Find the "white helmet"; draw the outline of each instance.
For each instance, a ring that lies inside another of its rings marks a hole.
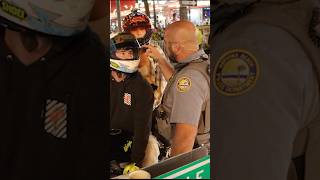
[[[28,29],[34,30],[40,32],[51,35],[62,36],[70,36],[78,33],[83,31],[87,26],[91,11],[96,0],[27,0],[0,0],[0,17],[2,17],[2,21],[1,24],[6,26],[10,29],[10,22]]]
[[[111,68],[124,73],[133,73],[137,71],[138,70],[138,66],[140,62],[139,56],[140,46],[139,42],[137,40],[132,34],[123,32],[118,34],[113,37],[110,38],[110,66]]]

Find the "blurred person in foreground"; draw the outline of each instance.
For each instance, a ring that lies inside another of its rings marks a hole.
[[[212,93],[214,101],[213,118],[214,135],[213,178],[227,180],[239,179],[252,180],[320,180],[320,119],[319,114],[320,110],[319,97],[320,58],[319,41],[319,9],[314,0],[261,0],[257,1],[249,0],[219,0],[220,5],[215,6],[213,18],[214,25],[212,30],[213,36],[210,42],[213,54],[214,65]]]
[[[88,19],[95,2],[94,0],[82,0],[78,1],[68,0],[62,1],[22,0],[2,0],[0,7],[0,93],[0,112],[2,116],[0,120],[0,179],[106,179],[105,151],[106,147],[105,135],[106,129],[106,86],[105,51],[97,36],[88,27]]]

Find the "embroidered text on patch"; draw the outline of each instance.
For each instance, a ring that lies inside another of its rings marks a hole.
[[[21,20],[25,19],[27,16],[27,15],[24,9],[21,8],[4,0],[0,0],[0,9],[1,9],[8,14],[17,18]]]

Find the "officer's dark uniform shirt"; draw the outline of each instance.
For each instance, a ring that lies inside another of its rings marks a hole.
[[[145,154],[145,150],[147,145],[151,127],[151,122],[153,105],[154,99],[152,87],[150,85],[141,75],[141,74],[137,72],[129,76],[123,81],[117,82],[110,77],[110,129],[121,129],[129,132],[133,134],[133,140],[131,154],[131,161],[136,163],[140,166]]]
[[[234,4],[224,10],[219,8],[214,16],[216,32],[211,42],[214,64],[212,93],[214,132],[213,143],[214,147],[213,166],[214,171],[213,178],[227,180],[239,179],[252,180],[277,180],[294,179],[315,180],[319,179],[320,157],[320,123],[318,115],[320,110],[319,101],[319,84],[315,65],[320,62],[320,50],[313,44],[309,34],[312,8],[309,0],[283,1],[279,3],[275,1],[262,0],[261,3],[256,3],[249,9],[244,10],[241,6]]]
[[[4,30],[0,29],[0,36],[0,164],[0,179],[86,179],[105,179],[106,173],[105,160],[106,104],[106,87],[105,52],[97,37],[89,29],[77,37],[61,40],[57,40],[59,45],[55,45],[48,53],[38,61],[29,66],[24,65],[9,51],[4,42]]]

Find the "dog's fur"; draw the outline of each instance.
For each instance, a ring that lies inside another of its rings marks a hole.
[[[143,77],[147,80],[149,84],[158,86],[157,87],[157,88],[154,92],[154,108],[160,104],[165,85],[164,81],[161,74],[154,61],[150,58],[144,54],[141,54],[140,57],[139,71]],[[158,156],[160,155],[159,144],[159,143],[156,138],[152,135],[150,135],[149,138],[147,147],[145,152],[145,156],[142,165],[142,167],[146,167],[158,163]]]
[[[158,72],[156,71],[157,67],[154,61],[147,56],[141,55],[140,59],[139,70],[140,74],[146,79],[149,84],[157,86],[157,88],[158,89],[154,90],[154,108],[158,106],[160,104],[164,88],[163,85],[161,75],[158,69]]]
[[[154,136],[150,134],[147,146],[145,153],[145,155],[144,159],[142,163],[142,167],[147,167],[152,165],[158,163],[158,157],[160,154],[159,146],[159,142],[157,140]]]
[[[148,57],[144,56],[141,56],[140,61],[139,67],[139,71],[143,77],[147,80],[149,84],[155,84],[155,74],[154,70],[155,71],[151,61],[150,61]]]

